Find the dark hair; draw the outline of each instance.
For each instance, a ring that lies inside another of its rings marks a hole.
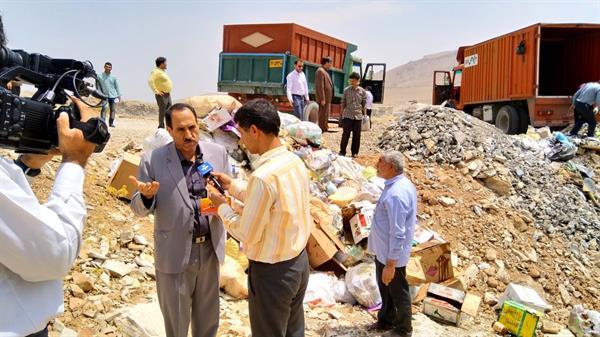
[[[0,14],[0,47],[4,47],[6,44],[7,43],[2,20],[2,16]]]
[[[184,103],[175,103],[168,108],[165,113],[165,118],[166,124],[168,127],[172,127],[172,115],[174,111],[179,111],[187,109],[191,111],[194,115],[197,120],[197,114],[195,110],[191,105]]]
[[[105,62],[105,65],[108,65],[112,67],[112,63],[110,62]]]
[[[159,57],[155,60],[155,64],[157,68],[158,67],[165,62],[166,62],[166,58],[164,57]]]
[[[360,75],[356,72],[352,72],[349,76],[350,79],[360,80]]]
[[[332,62],[332,58],[328,56],[326,56],[321,59],[321,65],[326,65],[324,64],[330,63]]]
[[[294,65],[297,65],[299,63],[304,63],[304,61],[300,59],[296,59],[294,62]]]
[[[263,98],[257,98],[249,101],[238,109],[234,117],[234,121],[242,128],[247,129],[253,125],[266,134],[269,134],[277,136],[279,134],[280,124],[280,120],[279,115],[275,107],[267,100]]]

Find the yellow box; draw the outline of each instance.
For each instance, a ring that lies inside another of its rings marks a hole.
[[[508,330],[510,332],[518,337],[534,337],[537,326],[540,316],[539,312],[513,301],[505,301],[502,306],[502,309],[498,321],[504,325]]]

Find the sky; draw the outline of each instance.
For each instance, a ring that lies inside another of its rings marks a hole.
[[[288,1],[284,0],[160,1],[109,0],[105,1],[52,1],[0,0],[0,13],[3,18],[9,48],[41,53],[57,58],[69,58],[92,61],[97,72],[101,72],[105,60],[113,63],[113,73],[118,79],[124,99],[133,99],[152,102],[155,98],[146,83],[156,57],[163,56],[168,59],[168,71],[174,83],[172,98],[178,99],[217,91],[218,58],[222,48],[223,25],[228,24],[293,22],[359,46],[356,54],[363,59],[363,63],[385,62],[389,69],[430,54],[455,49],[459,46],[473,44],[540,22],[600,23],[600,0],[574,1],[500,1],[447,1],[321,0]]]

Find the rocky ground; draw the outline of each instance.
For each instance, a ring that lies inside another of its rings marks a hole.
[[[414,316],[415,336],[495,336],[490,326],[496,318],[492,306],[507,284],[514,282],[530,285],[554,307],[544,320],[564,326],[571,306],[580,303],[589,308],[599,309],[600,255],[598,251],[598,210],[579,191],[576,176],[540,159],[533,151],[524,150],[518,138],[507,137],[481,123],[467,119],[464,115],[441,112],[417,112],[417,105],[402,107],[403,114],[392,114],[390,109],[379,109],[372,130],[364,133],[359,160],[362,165],[374,165],[379,152],[393,148],[402,150],[408,158],[406,172],[419,191],[419,222],[439,232],[450,243],[458,258],[458,269],[463,271],[466,290],[484,298],[479,315],[473,319],[466,319],[460,327],[438,324],[419,312]],[[110,164],[125,152],[139,152],[144,138],[154,131],[156,124],[154,116],[128,116],[119,116],[109,144],[103,153],[94,155],[88,166],[84,191],[89,214],[83,237],[84,243],[71,275],[65,278],[65,313],[51,325],[51,336],[143,336],[136,328],[135,315],[127,315],[128,310],[139,304],[155,305],[155,285],[153,279],[152,217],[135,218],[125,202],[108,193],[106,188]],[[306,308],[307,336],[370,336],[363,328],[374,321],[372,314],[361,307],[337,304],[327,308]],[[223,293],[221,303],[221,319],[220,336],[246,336],[249,332],[246,301],[234,299]],[[32,186],[41,200],[45,200],[51,187],[51,179],[58,164],[57,160],[43,170]],[[331,123],[332,130],[324,136],[325,144],[337,152],[342,131]],[[587,152],[576,160],[599,173],[597,156]],[[137,317],[142,321],[146,320],[147,335],[161,317],[154,306],[154,316]],[[545,322],[545,331],[551,324]]]

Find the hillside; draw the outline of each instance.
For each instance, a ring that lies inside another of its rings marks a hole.
[[[385,104],[390,105],[395,105],[405,101],[414,100],[424,103],[431,103],[432,79],[434,70],[450,70],[456,63],[456,51],[447,51],[425,56],[419,60],[411,61],[403,65],[394,68],[388,71],[386,75],[386,81]]]

